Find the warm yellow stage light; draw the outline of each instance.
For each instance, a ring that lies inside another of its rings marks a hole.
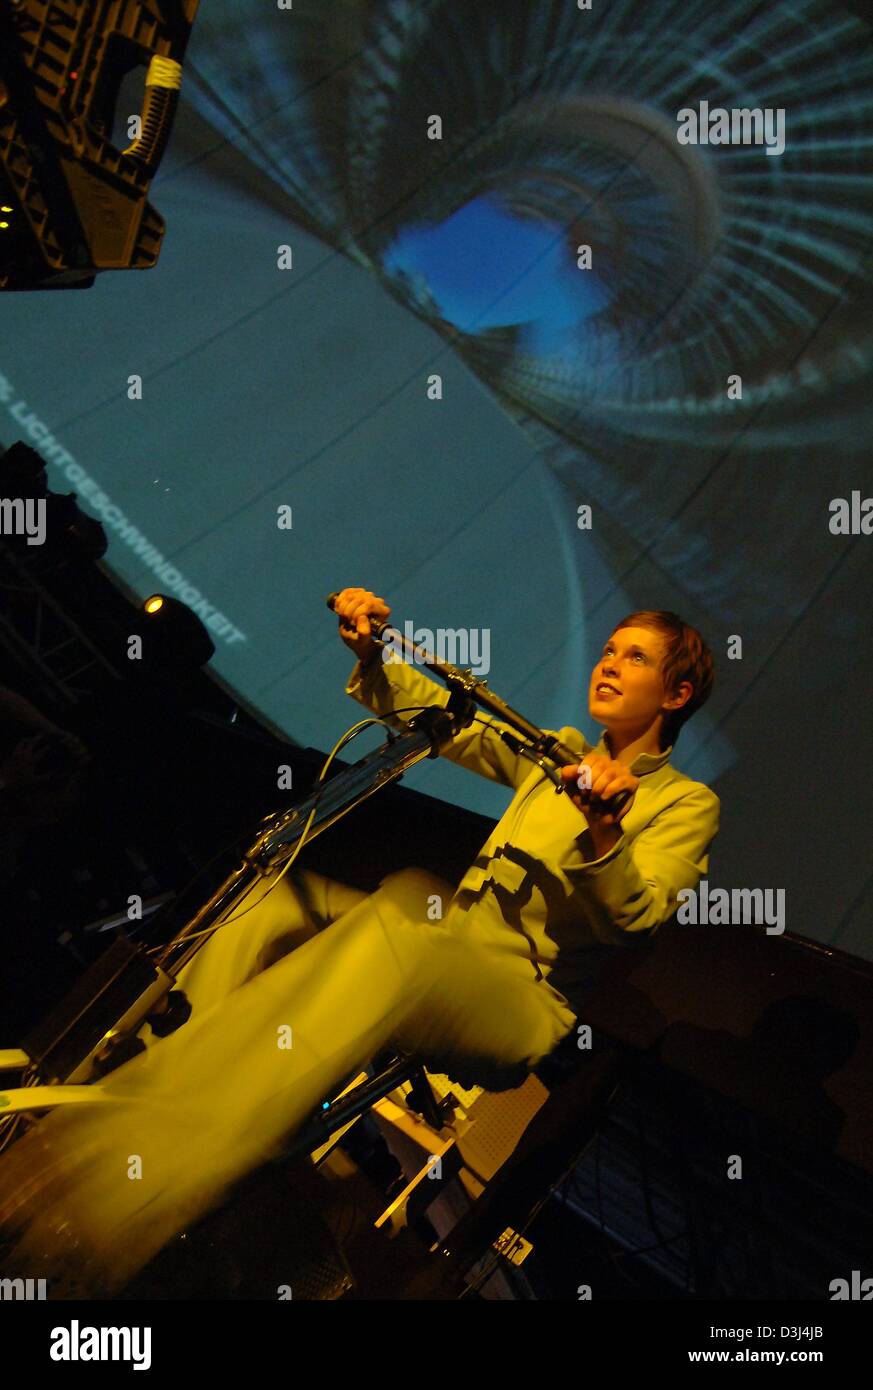
[[[163,598],[160,596],[153,596],[146,601],[144,606],[146,613],[153,613],[158,611],[163,605]]]

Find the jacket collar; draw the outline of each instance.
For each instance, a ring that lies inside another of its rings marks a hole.
[[[628,769],[633,775],[639,777],[657,770],[667,763],[674,745],[671,745],[657,754],[639,753]],[[612,754],[603,736],[594,748],[595,752],[611,759]]]

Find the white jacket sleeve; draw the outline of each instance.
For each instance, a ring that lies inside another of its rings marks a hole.
[[[708,869],[709,849],[719,826],[720,800],[705,784],[692,784],[690,790],[655,815],[651,823],[630,841],[623,835],[601,859],[586,859],[587,830],[577,837],[578,851],[560,866],[578,893],[584,895],[590,904],[598,909],[597,918],[608,923],[621,934],[651,932],[670,919],[676,910],[681,889],[695,889]]]
[[[449,691],[405,661],[384,662],[378,659],[364,666],[357,662],[346,687],[346,692],[380,717],[386,717],[395,728],[413,718],[417,708],[448,704]],[[510,729],[499,721],[477,710],[474,722],[455,737],[442,751],[442,756],[492,781],[517,788],[532,771],[530,763],[514,754],[499,736],[499,729]],[[403,718],[394,713],[403,710]]]

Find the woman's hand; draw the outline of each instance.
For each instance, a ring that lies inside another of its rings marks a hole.
[[[598,855],[606,853],[621,836],[620,822],[631,808],[639,781],[623,763],[592,753],[586,756],[580,764],[565,767],[560,770],[565,790],[573,803],[585,816]],[[623,792],[632,793],[623,807],[615,814],[607,806],[612,798]]]
[[[339,618],[339,633],[342,640],[363,664],[367,664],[377,656],[380,650],[371,635],[370,615],[384,621],[390,616],[391,608],[382,598],[363,588],[352,587],[343,589],[334,602],[334,610]]]

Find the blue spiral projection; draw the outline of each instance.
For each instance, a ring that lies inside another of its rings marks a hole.
[[[745,447],[783,447],[826,432],[830,398],[841,398],[835,428],[868,409],[857,387],[870,374],[870,256],[873,243],[873,52],[867,26],[839,5],[800,0],[782,3],[610,0],[584,12],[566,0],[386,0],[375,5],[297,0],[292,15],[266,14],[263,5],[215,2],[200,17],[189,99],[286,190],[301,224],[372,270],[390,291],[442,333],[519,420],[555,431],[555,439],[600,451],[616,439],[663,447],[717,445],[742,431]],[[772,156],[760,145],[683,145],[677,138],[679,111],[711,108],[783,111],[785,151]],[[728,401],[723,383],[734,373],[743,380],[742,400]],[[577,268],[578,247],[590,246],[591,270]],[[442,118],[442,139],[428,139],[428,120]]]

